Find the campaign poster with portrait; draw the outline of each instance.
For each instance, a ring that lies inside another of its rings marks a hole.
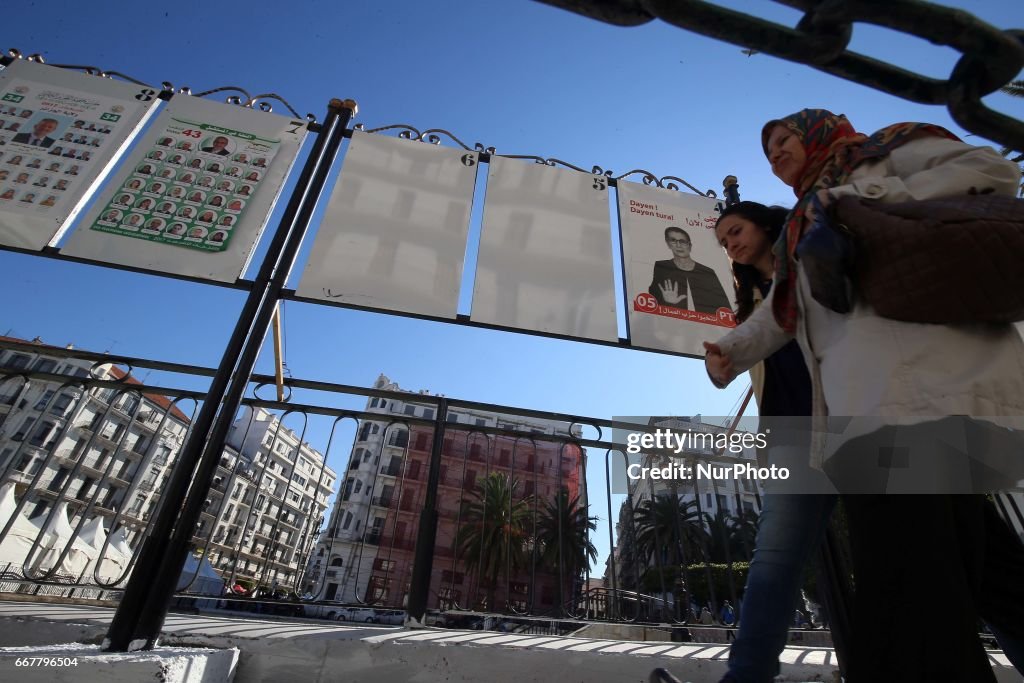
[[[104,262],[219,281],[235,281],[245,269],[305,138],[307,121],[238,106],[179,94],[168,103],[70,238],[62,253]]]
[[[456,317],[479,155],[470,151],[381,135],[355,131],[345,156],[339,180],[332,193],[297,291],[299,295],[321,300],[451,319]]]
[[[720,212],[719,200],[698,195],[619,180],[617,191],[625,270],[624,281],[631,346],[704,357],[702,342],[717,340],[736,325],[733,310],[733,286],[728,258],[715,237],[714,226]]]
[[[6,68],[0,67],[0,244],[34,250],[57,243],[132,139],[155,110],[159,92],[152,88],[17,59]]]
[[[579,338],[614,342],[618,340],[616,317],[607,177],[515,159],[492,156],[488,175],[471,318],[478,322]]]

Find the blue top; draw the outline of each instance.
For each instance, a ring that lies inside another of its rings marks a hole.
[[[810,377],[801,351],[795,340],[791,340],[784,346],[764,360],[764,383],[758,412],[764,416],[810,416],[812,409],[812,390]],[[771,280],[757,284],[763,297],[766,297],[772,285]]]

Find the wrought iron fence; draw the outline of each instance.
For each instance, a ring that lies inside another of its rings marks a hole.
[[[722,640],[741,617],[745,563],[751,559],[760,492],[740,485],[653,485],[650,479],[631,486],[628,495],[613,495],[600,467],[625,457],[612,438],[610,420],[526,410],[414,393],[292,379],[287,403],[259,398],[260,388],[273,379],[256,375],[225,440],[190,547],[190,561],[178,579],[175,606],[296,617],[379,621],[422,608],[433,623],[530,632],[569,633],[596,622],[660,624],[674,637]],[[1,592],[120,601],[143,539],[152,533],[152,516],[163,502],[164,482],[180,464],[180,445],[188,435],[211,373],[209,369],[6,341],[0,349],[0,523]],[[597,567],[589,548],[598,539],[592,516],[606,512],[609,557],[606,568]],[[1024,518],[1014,497],[996,496],[997,507],[1020,528]],[[846,575],[841,542],[831,542],[833,577]],[[151,369],[160,381],[144,385],[134,380],[133,369]],[[686,458],[713,461],[724,456],[694,450]],[[429,518],[431,496],[437,513],[432,537]]]
[[[246,598],[289,595],[389,608],[407,608],[435,435],[444,426],[436,487],[440,525],[428,570],[431,576],[427,607],[439,610],[464,609],[583,618],[655,619],[654,613],[595,607],[595,593],[585,588],[593,572],[591,500],[586,473],[586,450],[615,448],[608,438],[583,439],[583,425],[609,429],[608,421],[448,400],[442,411],[434,397],[292,380],[294,398],[288,404],[248,397],[225,442],[191,545],[196,562],[178,583],[181,595],[223,592],[245,586]],[[75,585],[122,588],[162,499],[161,494],[202,400],[202,391],[183,387],[210,376],[208,369],[131,359],[113,362],[104,355],[15,342],[0,343],[0,394],[8,398],[0,412],[0,486],[6,487],[3,547],[11,547],[17,537],[28,549],[19,580],[66,585],[68,567],[80,574]],[[371,396],[364,411],[296,401],[302,391]],[[479,534],[511,520],[515,526],[496,559]],[[138,383],[130,373],[133,368],[154,369],[178,382],[149,386]],[[389,414],[386,401],[399,401],[419,415]],[[340,444],[341,424],[348,421],[353,443]],[[63,405],[62,417],[50,417],[55,400]],[[328,498],[337,492],[338,499],[329,518]],[[255,391],[270,378],[253,377]],[[327,456],[341,464],[336,472],[327,465]],[[324,440],[313,447],[310,429]],[[206,565],[220,578],[213,587]],[[294,431],[285,425],[291,420],[303,425]],[[37,533],[24,536],[26,521]],[[494,494],[509,507],[494,504]]]

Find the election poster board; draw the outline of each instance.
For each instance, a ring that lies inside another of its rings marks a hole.
[[[492,155],[488,176],[471,318],[476,322],[585,339],[617,342],[617,332],[607,177]]]
[[[36,250],[57,243],[132,139],[155,110],[159,92],[152,88],[17,59],[5,68],[0,65],[0,245]]]
[[[245,269],[307,133],[307,121],[223,103],[178,94],[165,107],[69,239],[62,253],[103,262],[218,281],[234,282]]]
[[[332,192],[298,289],[298,295],[321,300],[451,319],[456,317],[478,162],[478,153],[421,142],[355,131],[344,159],[339,181]]]
[[[717,199],[629,182],[619,181],[617,191],[625,270],[624,283],[631,346],[704,357],[703,341],[715,341],[736,325],[733,309],[734,292],[729,261],[716,239],[714,229],[720,210]]]

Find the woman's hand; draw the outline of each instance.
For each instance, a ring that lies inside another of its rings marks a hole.
[[[728,355],[724,354],[721,349],[717,344],[709,342],[702,342],[706,352],[706,356],[705,360],[708,373],[716,384],[722,387],[727,386],[735,378],[736,374],[731,360]]]
[[[674,306],[686,299],[686,293],[680,293],[678,283],[670,279],[665,279],[659,287],[662,297],[667,304]]]

